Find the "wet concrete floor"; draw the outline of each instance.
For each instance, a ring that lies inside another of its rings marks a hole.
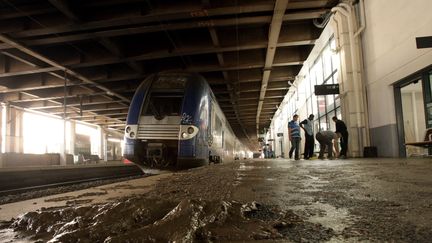
[[[140,194],[127,194],[108,200],[90,201],[83,196],[54,207],[47,207],[26,213],[0,224],[0,241],[81,242],[265,242],[281,242],[432,242],[432,159],[365,159],[296,161],[279,159],[262,160],[246,160],[192,169],[163,176]],[[58,195],[58,202],[69,198]]]

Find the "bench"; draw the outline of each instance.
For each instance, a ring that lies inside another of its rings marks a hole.
[[[80,153],[79,155],[78,153],[77,163],[80,164],[84,164],[93,163],[98,163],[100,159],[98,155],[93,155],[86,153]]]
[[[420,147],[426,147],[424,148],[432,147],[432,128],[430,128],[426,130],[425,134],[424,141],[420,142],[410,142],[404,144],[407,145],[408,145]]]

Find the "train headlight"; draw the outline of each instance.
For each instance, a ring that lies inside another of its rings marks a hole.
[[[127,134],[128,133],[132,131],[130,130],[132,130],[130,126],[127,126],[125,130]]]
[[[193,125],[180,125],[180,131],[178,137],[181,140],[186,140],[191,139],[197,135],[199,131],[199,128]]]
[[[130,132],[129,135],[132,139],[133,138],[135,137],[135,133],[134,132]]]
[[[187,130],[187,131],[189,134],[193,134],[194,132],[194,128],[193,127],[189,127]]]

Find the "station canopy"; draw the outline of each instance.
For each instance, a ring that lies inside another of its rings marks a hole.
[[[271,119],[287,92],[320,35],[331,8],[339,2],[335,0],[279,0],[275,1],[189,0],[184,1],[170,0],[166,1],[146,0],[5,0],[0,2],[0,101],[13,106],[43,112],[73,120],[83,121],[123,131],[130,101],[138,85],[150,74],[161,71],[182,71],[199,73],[207,79],[217,98],[220,105],[237,136],[254,151],[258,148],[258,133],[269,127]]]

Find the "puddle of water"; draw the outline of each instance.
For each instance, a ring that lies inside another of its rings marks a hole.
[[[249,166],[242,164],[241,163],[238,169],[240,171],[248,171],[252,170],[256,168],[255,166]]]
[[[321,212],[319,213],[314,213],[307,218],[309,222],[321,224],[326,227],[333,229],[337,233],[341,233],[347,227],[351,225],[351,221],[349,217],[349,213],[346,208],[336,208],[329,204],[325,204],[317,202],[307,206],[307,211],[304,205],[300,205],[292,207],[288,207],[293,210],[301,212],[308,211]]]

